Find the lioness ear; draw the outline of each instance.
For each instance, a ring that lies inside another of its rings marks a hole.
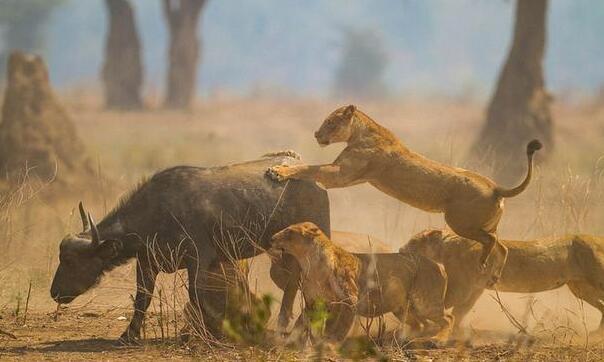
[[[322,232],[316,225],[312,224],[303,228],[302,234],[304,237],[308,237],[313,238],[319,236]]]
[[[431,240],[437,240],[442,239],[442,230],[434,229],[435,230],[431,230],[427,231],[425,235]]]
[[[122,242],[117,240],[105,240],[98,246],[96,251],[97,255],[103,259],[108,260],[117,257],[123,248]]]
[[[354,113],[356,110],[356,106],[351,104],[346,107],[344,111],[344,115],[347,119],[348,118],[352,117]]]

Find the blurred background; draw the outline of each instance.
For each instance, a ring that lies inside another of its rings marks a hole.
[[[604,2],[597,0],[524,0],[512,1],[328,0],[287,1],[279,0],[0,0],[0,78],[4,96],[0,134],[0,169],[3,175],[0,203],[0,300],[10,309],[23,298],[28,282],[34,284],[34,305],[43,310],[53,307],[46,288],[58,262],[58,243],[65,234],[80,229],[75,207],[81,199],[99,220],[137,181],[164,167],[180,164],[209,166],[254,159],[269,151],[295,149],[307,163],[331,162],[344,145],[319,148],[311,135],[333,109],[351,102],[392,131],[411,149],[442,162],[479,171],[505,186],[515,185],[526,171],[525,145],[536,137],[546,145],[538,154],[536,176],[528,191],[506,202],[506,211],[499,229],[501,239],[522,239],[578,233],[604,234],[604,189],[601,182],[604,168],[604,55]],[[372,234],[396,250],[412,235],[428,227],[444,227],[443,215],[421,212],[388,197],[367,185],[329,191],[334,229]],[[529,317],[526,295],[502,295],[514,314],[524,315],[528,325],[546,334],[561,324],[582,330],[582,322],[594,329],[601,315],[591,306],[579,304],[565,288],[537,295]],[[129,309],[126,290],[133,289],[132,265],[116,270],[95,291],[97,307],[106,307],[122,297],[125,311]],[[513,330],[495,302],[485,295],[467,320],[473,327]],[[257,279],[271,287],[266,274],[258,273]]]
[[[514,20],[514,1],[450,1],[378,0],[373,1],[309,0],[304,2],[271,0],[209,1],[202,9],[197,29],[202,45],[199,73],[196,78],[197,94],[204,97],[223,92],[239,95],[249,95],[261,90],[304,96],[329,96],[334,91],[338,72],[342,67],[344,53],[354,46],[379,55],[379,65],[384,89],[380,90],[391,96],[409,95],[424,96],[474,97],[485,101],[490,94],[510,44]],[[41,53],[50,65],[52,82],[59,87],[98,87],[99,71],[103,61],[103,46],[108,30],[108,15],[104,1],[17,1],[3,0],[2,4],[1,39],[0,47],[4,55],[14,48]],[[547,49],[544,59],[545,75],[550,91],[576,99],[600,91],[604,78],[604,68],[598,65],[604,54],[600,38],[604,6],[599,0],[553,1],[549,4],[547,20]],[[145,93],[162,92],[167,64],[168,31],[160,1],[130,0],[142,46],[141,58],[145,69]]]

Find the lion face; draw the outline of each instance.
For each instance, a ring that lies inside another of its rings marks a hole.
[[[315,246],[315,239],[324,233],[314,224],[310,222],[305,222],[292,225],[274,234],[271,240],[271,252],[286,253],[296,256],[301,256],[305,254]]]
[[[315,137],[320,146],[326,146],[333,143],[346,142],[350,139],[352,132],[353,116],[356,110],[354,105],[339,107],[327,117],[317,132],[315,132]]]

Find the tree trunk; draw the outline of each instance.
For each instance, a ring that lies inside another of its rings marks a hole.
[[[169,108],[188,108],[191,104],[194,94],[200,45],[200,41],[197,35],[197,30],[200,14],[206,0],[163,0],[165,15],[169,31],[169,67],[167,77],[167,93],[164,105]]]
[[[143,80],[143,73],[140,53],[141,49],[139,38],[137,33],[133,11],[128,0],[105,0],[109,16],[109,28],[105,50],[105,61],[102,71],[102,78],[104,85],[106,107],[120,109],[134,109],[142,107],[141,94],[141,88]]]
[[[499,77],[497,87],[487,110],[487,119],[479,137],[475,143],[472,151],[474,158],[487,163],[492,168],[496,180],[500,182],[513,183],[520,179],[526,170],[525,146],[531,139],[538,138],[546,147],[538,154],[542,156],[551,151],[553,144],[553,126],[549,106],[551,98],[545,89],[542,65],[546,39],[546,22],[547,0],[517,0],[515,26],[513,43],[506,62]]]

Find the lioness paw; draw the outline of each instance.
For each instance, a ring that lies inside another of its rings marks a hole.
[[[270,168],[266,171],[266,175],[270,178],[276,181],[282,182],[288,179],[287,178],[286,170],[289,166],[275,166]]]

